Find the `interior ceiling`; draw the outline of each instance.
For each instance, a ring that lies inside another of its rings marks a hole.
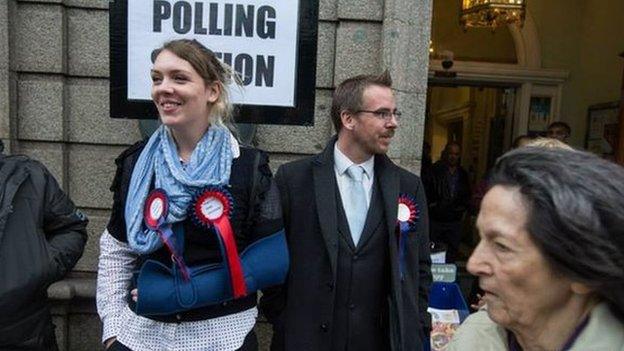
[[[487,28],[470,28],[465,32],[459,23],[459,0],[433,0],[433,14],[431,40],[434,51],[433,56],[439,59],[444,51],[453,51],[455,61],[474,61],[508,63],[517,63],[514,41],[507,26],[500,27],[493,31]]]

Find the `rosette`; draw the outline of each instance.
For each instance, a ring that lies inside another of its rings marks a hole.
[[[166,223],[165,220],[168,214],[169,206],[169,201],[167,193],[164,189],[158,188],[151,191],[146,199],[144,206],[144,223],[147,228],[157,233],[167,249],[170,253],[173,261],[177,264],[185,280],[189,280],[189,274],[188,269],[182,257],[182,253],[170,224]]]
[[[198,226],[206,229],[213,228],[218,238],[224,254],[224,263],[228,269],[234,298],[244,297],[247,293],[247,289],[235,239],[234,234],[230,221],[230,217],[233,211],[233,199],[231,195],[224,187],[218,186],[210,186],[202,189],[194,196],[193,204],[189,209],[189,215],[194,223]]]
[[[224,187],[214,186],[208,186],[197,192],[192,202],[189,215],[194,223],[198,226],[207,229],[211,228],[217,220],[225,217],[229,220],[231,216],[233,208],[233,199],[231,195]]]
[[[157,188],[149,193],[144,205],[144,222],[147,228],[156,231],[161,227],[168,213],[168,197],[164,189]]]
[[[415,199],[411,195],[405,194],[400,194],[399,197],[398,202],[397,221],[400,226],[407,226],[406,230],[411,230],[415,229],[416,223],[420,216],[420,212],[417,205]]]
[[[397,222],[399,249],[399,265],[401,276],[403,279],[405,266],[406,265],[405,260],[407,240],[409,232],[416,229],[416,224],[420,216],[420,211],[414,197],[408,194],[400,194],[398,199]]]

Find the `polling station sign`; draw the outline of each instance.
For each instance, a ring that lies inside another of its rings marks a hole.
[[[231,66],[240,76],[240,85],[230,85],[231,100],[238,106],[236,122],[247,123],[313,125],[318,16],[318,0],[248,0],[244,1],[226,0],[197,1],[153,0],[117,0],[110,3],[110,65],[111,69],[110,90],[110,109],[112,118],[137,118],[144,119],[157,118],[157,112],[151,101],[151,52],[167,41],[182,38],[196,39],[214,52],[221,61]]]

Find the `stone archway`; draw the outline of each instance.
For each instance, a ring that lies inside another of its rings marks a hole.
[[[541,49],[540,42],[536,26],[531,14],[527,10],[524,24],[522,28],[515,25],[509,25],[508,28],[514,41],[518,63],[517,64],[522,67],[537,69],[541,67]]]

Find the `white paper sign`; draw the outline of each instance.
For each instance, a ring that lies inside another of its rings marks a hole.
[[[434,282],[455,282],[457,273],[457,266],[453,264],[439,264],[433,263],[431,266],[432,278]]]
[[[297,42],[299,1],[259,0],[238,1],[234,0],[187,1],[163,0],[128,0],[128,100],[150,100],[150,90],[151,86],[150,71],[152,64],[150,57],[152,51],[168,40],[183,38],[194,38],[217,54],[220,59],[242,74],[243,88],[231,86],[230,90],[232,103],[252,105],[293,107],[295,103],[295,73],[297,69]]]

